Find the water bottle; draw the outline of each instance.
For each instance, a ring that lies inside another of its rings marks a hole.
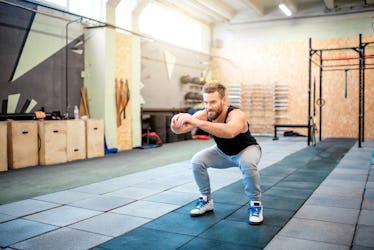
[[[74,110],[74,119],[77,120],[79,119],[79,110],[77,106],[78,105],[75,105]]]

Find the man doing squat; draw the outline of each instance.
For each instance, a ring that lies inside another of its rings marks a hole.
[[[204,110],[197,111],[195,114],[181,113],[174,115],[171,121],[171,128],[173,132],[177,134],[186,133],[196,128],[203,130],[212,135],[217,144],[199,152],[191,159],[194,178],[201,194],[200,198],[196,201],[196,207],[190,211],[191,216],[199,216],[214,209],[209,177],[207,169],[211,167],[221,169],[235,166],[239,168],[242,173],[245,192],[249,200],[249,215],[248,222],[251,224],[261,224],[263,220],[263,209],[261,201],[260,176],[257,167],[261,157],[261,149],[256,140],[251,134],[249,128],[249,124],[244,113],[239,109],[231,106],[227,106],[227,101],[225,93],[226,88],[223,84],[209,83],[204,85],[203,92]]]

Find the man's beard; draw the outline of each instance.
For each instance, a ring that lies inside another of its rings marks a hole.
[[[222,112],[223,108],[222,110],[222,106],[220,106],[216,111],[210,112],[207,111],[208,119],[212,121],[218,118]]]

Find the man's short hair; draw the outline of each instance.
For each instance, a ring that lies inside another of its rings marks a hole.
[[[225,92],[226,88],[223,84],[219,83],[206,83],[203,87],[203,93],[211,93],[218,92],[221,98],[223,98],[225,96]]]

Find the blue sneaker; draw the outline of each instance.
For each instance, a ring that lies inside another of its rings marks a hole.
[[[251,201],[248,209],[249,215],[249,224],[253,225],[257,225],[262,223],[263,221],[263,207],[260,201]]]
[[[207,212],[212,211],[214,210],[214,206],[213,201],[211,198],[208,202],[207,199],[207,197],[199,197],[199,198],[196,203],[195,208],[190,211],[190,215],[193,217],[196,217],[204,214]]]

